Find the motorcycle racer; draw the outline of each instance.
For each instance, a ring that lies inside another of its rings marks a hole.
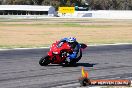
[[[65,42],[67,42],[73,51],[71,54],[69,54],[67,59],[65,59],[69,62],[75,59],[76,59],[77,56],[79,51],[80,47],[79,43],[75,40],[77,39],[73,37],[68,37],[70,38],[65,38],[61,39],[59,44],[61,45],[62,44]]]

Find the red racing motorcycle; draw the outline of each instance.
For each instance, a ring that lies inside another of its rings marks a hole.
[[[69,62],[66,61],[66,58],[69,57],[67,56],[73,52],[73,51],[67,42],[63,43],[61,41],[61,43],[58,41],[55,42],[55,44],[54,42],[50,48],[50,50],[47,55],[41,58],[39,62],[40,65],[43,66],[47,66],[49,64],[72,64],[77,62],[81,59],[82,55],[82,49],[84,49],[88,46],[86,44],[82,44],[82,43],[79,44],[80,46],[78,54],[76,59],[73,60]]]

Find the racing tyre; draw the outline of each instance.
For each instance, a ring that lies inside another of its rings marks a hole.
[[[48,56],[44,56],[46,57],[42,57],[39,62],[40,65],[43,66],[47,66],[50,62],[49,58],[51,57]]]
[[[79,54],[80,54],[78,58],[77,56],[76,62],[78,62],[82,57],[82,50],[80,50]]]

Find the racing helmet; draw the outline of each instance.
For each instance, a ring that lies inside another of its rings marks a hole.
[[[70,43],[76,42],[76,38],[72,37],[69,37],[68,40],[69,44]]]

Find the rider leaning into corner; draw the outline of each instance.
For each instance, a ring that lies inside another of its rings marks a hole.
[[[75,40],[77,39],[73,37],[68,37],[70,38],[65,38],[61,39],[59,44],[61,44],[65,42],[67,42],[69,44],[73,51],[71,54],[69,54],[66,60],[69,62],[75,59],[76,59],[77,56],[79,51],[80,47],[79,43]]]

